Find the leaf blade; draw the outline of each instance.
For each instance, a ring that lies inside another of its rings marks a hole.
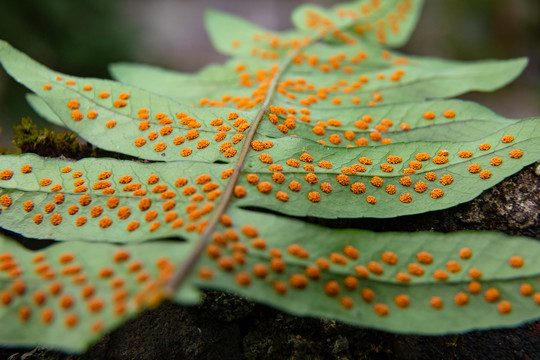
[[[405,233],[376,233],[358,230],[341,230],[324,228],[265,214],[233,210],[232,217],[236,219],[234,228],[241,236],[239,241],[246,245],[245,264],[237,264],[232,271],[224,271],[209,257],[201,258],[199,268],[206,267],[214,270],[212,279],[197,279],[199,286],[221,289],[235,289],[236,293],[296,315],[336,319],[354,325],[402,333],[439,335],[487,328],[515,326],[538,317],[540,309],[530,296],[520,294],[520,287],[524,282],[536,289],[540,284],[539,269],[535,260],[540,250],[537,241],[521,237],[512,237],[492,232],[458,232],[450,234],[419,232],[412,237]],[[241,233],[241,228],[247,224],[257,227],[259,238],[264,238],[267,246],[265,250],[254,248],[249,237]],[[284,270],[277,273],[271,263],[274,258],[268,249],[281,249]],[[308,278],[307,266],[316,267],[320,258],[324,258],[330,269],[319,268],[320,279]],[[358,265],[368,268],[371,261],[377,262],[384,272],[379,275],[369,270],[364,278],[355,270]],[[328,296],[324,286],[333,281],[337,282],[340,290],[337,296]],[[485,301],[483,293],[490,288],[497,288],[500,297],[491,302]],[[301,275],[307,278],[306,288],[295,288],[292,275]],[[414,276],[407,271],[409,263],[415,263],[423,269],[423,276]],[[385,252],[391,252],[397,256],[397,264],[391,265],[381,260]],[[524,266],[516,269],[508,264],[511,256],[518,256],[524,260]],[[409,306],[402,308],[393,301],[397,295],[408,295]],[[434,258],[430,264],[420,264],[417,255],[422,252],[428,253]],[[308,252],[308,257],[292,255],[290,245],[299,246]],[[254,266],[263,264],[269,271],[262,279],[255,275]],[[372,289],[376,297],[370,302],[362,299],[361,289]],[[462,292],[468,296],[468,304],[459,306],[454,302],[457,294]],[[439,296],[444,302],[441,310],[430,306],[431,296]],[[360,251],[357,259],[346,257],[346,246],[352,246]],[[378,315],[374,309],[375,304],[385,304],[389,311],[387,316]],[[510,301],[511,313],[502,313],[497,309],[501,301]],[[444,270],[449,277],[446,281],[436,280],[433,275],[436,270]],[[272,287],[275,281],[285,283],[286,294],[276,292]],[[480,294],[471,292],[469,285],[471,281],[478,281],[482,287]],[[252,281],[247,285],[238,281],[238,273],[248,273]],[[459,272],[449,272],[447,268],[449,260],[459,263]],[[340,255],[347,262],[343,266],[331,260],[331,253]],[[353,307],[349,309],[340,304],[344,296],[353,299]],[[481,270],[481,279],[472,278],[469,274],[470,269]],[[409,274],[410,282],[396,280],[397,273]],[[468,249],[473,256],[467,259],[459,256],[461,249]],[[221,248],[223,258],[230,255],[226,248]],[[357,280],[349,282],[349,289],[345,283],[347,276]],[[235,216],[239,212],[244,216]]]
[[[311,5],[301,5],[292,12],[292,23],[298,29],[314,31],[323,27],[319,23],[326,24],[330,21],[332,29],[340,29],[349,36],[332,34],[326,37],[326,41],[345,41],[358,40],[384,44],[389,47],[400,47],[407,41],[415,27],[423,4],[423,0],[411,1],[394,1],[376,2],[363,0],[336,5],[329,9]]]
[[[219,125],[213,125],[212,120],[219,119],[221,124],[227,119],[232,110],[226,108],[198,109],[176,103],[169,99],[112,81],[71,77],[64,83],[64,74],[59,75],[34,61],[5,42],[0,42],[0,59],[7,72],[41,97],[62,121],[64,125],[95,145],[110,151],[118,152],[148,160],[161,161],[195,160],[211,162],[215,161],[230,162],[242,144],[241,139],[237,142],[232,139],[235,135],[243,136],[237,127],[227,126],[228,130],[222,131]],[[215,138],[219,132],[226,136],[219,141],[227,139],[234,151],[228,154],[221,150],[221,144]],[[236,112],[237,116],[251,118],[252,112]],[[43,88],[44,84],[51,85],[50,89]]]
[[[64,124],[60,118],[53,111],[42,98],[32,93],[28,93],[26,96],[26,100],[35,111],[42,117],[51,123],[60,126],[64,126]]]
[[[300,139],[290,138],[272,139],[274,147],[250,155],[239,183],[247,189],[248,196],[235,201],[235,206],[264,208],[290,215],[335,218],[374,217],[386,218],[444,209],[472,199],[482,192],[525,166],[538,160],[538,151],[540,144],[538,118],[521,120],[480,139],[468,142],[410,142],[391,144],[383,146],[350,148],[330,147]],[[249,174],[257,175],[257,181],[249,182]],[[510,152],[516,149],[519,157],[514,159]],[[506,142],[503,138],[507,135],[512,135],[512,141]],[[286,193],[287,200],[280,196],[278,192]],[[438,155],[440,151],[446,151],[447,155]],[[270,192],[263,192],[265,186]],[[500,158],[500,163],[492,158]]]
[[[0,168],[11,171],[12,175],[9,180],[0,180],[0,193],[3,211],[0,216],[0,226],[33,238],[67,241],[93,241],[135,243],[152,240],[181,238],[192,241],[199,236],[198,227],[211,216],[213,209],[223,190],[227,180],[221,178],[221,173],[229,167],[222,164],[210,167],[203,163],[179,163],[171,167],[164,163],[145,164],[119,160],[87,158],[76,162],[57,159],[44,159],[31,153],[18,156],[0,156]]]
[[[0,306],[0,318],[4,324],[10,325],[0,327],[0,341],[4,344],[12,346],[34,346],[38,344],[51,348],[72,352],[82,352],[92,343],[96,341],[109,331],[135,316],[147,306],[141,301],[149,291],[149,285],[163,277],[173,263],[181,263],[190,251],[187,244],[154,243],[121,247],[110,244],[92,244],[80,242],[58,244],[39,251],[30,251],[3,235],[0,238],[0,253],[5,257],[9,254],[23,271],[21,276],[13,277],[3,270],[0,274],[0,291],[4,302]],[[194,290],[188,286],[177,294],[177,298],[187,304],[194,303]],[[120,251],[128,257],[122,260],[116,260]],[[26,315],[21,316],[22,308],[30,309]],[[171,250],[171,245],[174,249],[173,254],[163,255]],[[166,266],[158,269],[155,262]],[[11,301],[6,303],[7,293]],[[103,276],[105,272],[112,275]]]

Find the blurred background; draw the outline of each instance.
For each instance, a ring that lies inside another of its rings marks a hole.
[[[204,31],[203,14],[206,8],[215,8],[236,14],[271,30],[284,30],[292,27],[288,13],[305,1],[293,0],[93,0],[44,0],[0,1],[0,37],[45,65],[58,71],[79,76],[108,78],[107,65],[118,60],[146,63],[181,71],[195,71],[212,62],[222,62],[225,58],[214,51]],[[530,63],[524,73],[514,83],[494,93],[471,93],[461,97],[476,101],[507,117],[518,118],[540,115],[540,0],[509,0],[427,0],[419,23],[410,41],[401,51],[409,54],[441,57],[460,60],[473,60],[491,58],[529,57]],[[24,100],[25,89],[0,70],[0,147],[11,147],[12,125],[20,123],[22,117],[30,116],[39,125],[45,125]],[[308,1],[324,6],[332,6],[337,1],[327,0]]]

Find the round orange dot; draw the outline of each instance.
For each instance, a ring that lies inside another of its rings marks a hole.
[[[70,294],[65,294],[61,296],[60,301],[60,307],[64,309],[68,309],[72,307],[75,301],[75,298]]]
[[[280,281],[274,281],[272,285],[273,288],[275,292],[281,295],[283,295],[287,293],[287,286],[284,282]]]
[[[398,256],[394,253],[389,251],[385,251],[381,256],[381,260],[386,263],[390,265],[395,265],[398,261]]]
[[[289,284],[290,282],[291,286],[297,289],[304,289],[306,288],[308,284],[308,280],[306,276],[302,274],[292,274],[289,279]]]
[[[484,299],[488,302],[494,302],[500,299],[500,295],[499,291],[495,288],[490,288],[484,292]]]
[[[316,260],[316,264],[320,269],[324,269],[326,270],[330,269],[330,264],[328,260],[324,258],[319,258]]]
[[[56,282],[52,282],[49,286],[49,289],[50,293],[54,296],[59,294],[62,291],[63,287],[62,283],[57,281],[54,281]]]
[[[316,280],[320,278],[322,274],[321,275],[321,271],[318,267],[309,265],[305,269],[305,274],[311,279]]]
[[[87,303],[87,307],[90,312],[95,313],[96,313],[102,310],[105,305],[104,301],[100,298],[91,298]]]
[[[446,266],[448,271],[452,273],[456,273],[460,271],[461,270],[461,266],[456,261],[452,260],[451,260],[447,262]]]
[[[433,120],[435,117],[435,113],[430,111],[428,111],[423,114],[424,119],[429,120]]]
[[[398,307],[402,308],[406,308],[408,307],[410,303],[410,297],[404,294],[399,294],[401,295],[397,295],[394,299],[394,302]]]
[[[409,283],[411,278],[410,277],[407,273],[400,272],[396,274],[396,280],[399,282],[405,283]]]
[[[213,278],[213,272],[211,268],[207,267],[201,267],[198,271],[198,276],[203,279],[207,279],[208,280]]]
[[[343,283],[347,289],[351,290],[355,290],[358,286],[358,279],[351,275],[347,275],[344,280],[343,278]]]
[[[474,279],[480,279],[482,276],[482,272],[479,270],[475,268],[471,268],[468,273],[469,276]]]
[[[332,280],[332,281],[327,282],[324,286],[324,291],[327,296],[333,297],[337,296],[340,292],[340,287],[337,281]]]
[[[23,280],[19,279],[17,280],[16,280],[12,283],[11,288],[14,293],[18,295],[23,295],[26,291],[26,284]]]
[[[524,296],[530,296],[532,295],[534,291],[531,285],[527,283],[523,283],[520,287],[520,293]]]
[[[518,149],[514,149],[510,151],[509,156],[512,158],[517,159],[522,157],[524,152]]]
[[[421,276],[424,274],[424,270],[420,265],[415,263],[412,263],[408,265],[408,269],[407,269],[410,274],[416,276]]]
[[[262,182],[257,185],[257,189],[262,193],[267,194],[271,192],[273,188],[272,184],[269,182]]]
[[[76,314],[72,313],[72,314],[67,315],[64,320],[64,322],[65,326],[70,328],[76,326],[76,325],[78,322],[78,317]]]
[[[448,274],[443,270],[439,270],[441,269],[437,270],[433,273],[433,276],[435,280],[444,281],[448,280]]]
[[[380,264],[374,261],[370,261],[368,264],[367,269],[368,267],[369,271],[376,275],[382,275],[384,272],[384,270]]]
[[[408,203],[412,202],[412,195],[408,193],[403,193],[405,194],[400,195],[399,200],[404,203]]]
[[[47,308],[43,310],[41,314],[41,319],[43,323],[47,324],[51,323],[54,318],[54,313],[53,309],[49,308]]]
[[[387,305],[383,304],[375,304],[373,308],[374,312],[378,315],[383,317],[388,315],[389,313],[389,309]]]
[[[362,299],[366,302],[369,303],[373,302],[375,298],[375,294],[372,289],[367,288],[363,288],[365,289],[362,289],[360,294]]]
[[[286,266],[284,261],[280,258],[273,257],[270,263],[270,266],[274,272],[279,273],[281,273],[285,271]]]
[[[451,110],[445,110],[443,113],[443,115],[447,118],[454,118],[456,115],[455,111]]]
[[[345,296],[340,299],[340,305],[347,309],[351,309],[354,305],[354,301],[351,297]]]
[[[251,283],[251,277],[248,272],[242,271],[240,272],[238,272],[235,276],[235,282],[241,286],[249,286]]]
[[[510,302],[508,301],[502,301],[497,305],[497,309],[499,313],[504,315],[509,313],[512,312],[512,307]]]
[[[345,255],[349,258],[353,260],[357,259],[359,255],[359,253],[357,249],[351,245],[347,245],[344,249],[343,251]]]
[[[469,300],[468,296],[467,294],[463,292],[459,292],[454,298],[454,303],[458,306],[464,306],[468,304]]]
[[[312,202],[318,203],[321,199],[321,194],[319,192],[315,192],[315,191],[313,192],[309,192],[307,198]]]
[[[472,251],[468,248],[462,248],[461,250],[460,248],[459,254],[460,258],[464,259],[468,259],[471,258],[472,254]]]
[[[253,272],[256,277],[261,278],[265,278],[268,274],[268,267],[265,265],[260,263],[253,266]]]
[[[19,308],[18,315],[19,319],[24,322],[28,321],[31,315],[32,311],[30,307],[25,305]]]
[[[524,264],[524,260],[519,256],[512,256],[511,258],[510,256],[509,262],[510,266],[516,268],[521,268]]]
[[[428,265],[432,263],[433,261],[433,257],[430,253],[423,251],[419,252],[418,252],[416,256],[417,259],[420,263]]]
[[[98,275],[101,278],[107,278],[111,277],[114,273],[114,270],[110,267],[104,267],[99,270]]]
[[[482,289],[482,285],[479,282],[475,281],[471,281],[468,285],[468,290],[473,294],[478,294],[480,293]]]

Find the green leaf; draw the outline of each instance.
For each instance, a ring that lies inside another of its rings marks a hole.
[[[61,273],[65,268],[57,260],[62,252],[73,252],[88,277],[82,280],[99,286],[99,296],[109,299],[114,292],[109,281],[100,280],[98,271],[108,265],[125,278],[127,317],[114,317],[114,304],[105,301],[103,331],[113,328],[137,311],[166,297],[187,305],[198,301],[198,287],[230,290],[298,315],[319,316],[397,332],[437,334],[516,324],[538,318],[538,243],[523,239],[511,239],[499,234],[376,233],[315,227],[300,219],[262,213],[268,210],[284,215],[324,218],[389,218],[443,209],[471,200],[481,192],[538,159],[540,144],[538,119],[508,120],[474,103],[443,99],[472,90],[491,91],[505,84],[522,72],[527,60],[482,61],[472,63],[406,56],[379,44],[397,46],[409,36],[423,1],[358,1],[326,11],[313,7],[302,7],[292,16],[300,31],[270,32],[231,15],[210,10],[205,17],[210,37],[219,52],[237,56],[222,65],[213,65],[195,74],[182,74],[151,67],[120,64],[110,68],[117,81],[72,77],[48,69],[1,41],[0,60],[8,73],[35,93],[27,99],[45,118],[64,125],[100,148],[137,157],[134,161],[95,158],[73,161],[26,155],[0,157],[0,226],[30,238],[65,241],[42,250],[67,292],[80,294],[80,285]],[[0,330],[0,342],[15,345],[39,344],[77,351],[100,336],[88,331],[96,316],[87,313],[85,301],[75,301],[80,324],[68,331],[57,300],[50,303],[62,316],[45,326],[33,293],[50,285],[33,263],[35,254],[6,239],[0,243],[0,290],[22,293],[9,302],[0,298],[0,317],[8,326]],[[110,262],[118,247],[120,243],[149,269],[151,281],[141,285],[123,264]],[[28,306],[32,314],[24,324],[18,320],[21,306]],[[374,303],[360,297],[363,288],[374,290]],[[430,307],[432,296],[441,297],[442,309]],[[156,260],[171,253],[166,267]],[[433,256],[433,262],[425,263],[423,250]],[[395,24],[382,36],[382,28],[395,20]],[[462,255],[468,247],[473,257]],[[21,280],[28,288],[21,292]]]
[[[191,162],[171,167],[164,163],[145,164],[129,161],[89,158],[74,162],[57,159],[45,159],[32,154],[17,156],[0,156],[0,169],[14,173],[9,180],[0,180],[0,199],[3,209],[0,219],[0,226],[33,238],[62,240],[118,242],[133,243],[156,239],[171,239],[179,237],[192,240],[199,236],[197,224],[208,219],[224,187],[225,180],[221,178],[221,172],[230,166],[216,164],[210,168],[206,164]]]
[[[474,329],[513,326],[540,317],[540,308],[537,302],[540,285],[540,266],[536,260],[540,254],[540,245],[536,240],[519,237],[511,237],[493,232],[461,232],[445,234],[429,232],[409,233],[376,233],[358,230],[339,230],[320,227],[272,215],[235,210],[230,214],[235,220],[233,229],[240,234],[240,241],[246,245],[245,264],[236,264],[233,270],[225,271],[220,268],[221,258],[234,257],[234,242],[219,248],[221,255],[216,261],[209,256],[202,257],[197,269],[212,269],[213,279],[198,279],[200,286],[236,292],[241,295],[297,315],[306,315],[339,320],[350,324],[402,333],[431,335],[464,332]],[[266,249],[255,248],[253,239],[242,234],[242,229],[246,224],[256,226],[259,238],[265,239]],[[339,293],[330,297],[324,288],[332,281],[337,282]],[[455,297],[460,291],[466,295],[468,303],[462,306],[455,305]],[[440,297],[444,305],[440,310],[430,306],[431,297]],[[409,305],[404,308],[398,306],[395,299],[399,295],[406,295]],[[362,292],[365,288],[374,292],[373,302],[363,301]],[[524,261],[523,267],[511,267],[509,261],[515,255]],[[387,316],[378,315],[375,311],[377,304],[386,305],[389,312]],[[270,255],[270,249],[280,249],[282,264],[271,263],[278,257]],[[488,302],[485,298],[487,289],[496,289],[499,295]],[[255,265],[267,269],[267,275],[261,278],[256,276]],[[519,290],[524,283],[532,286],[532,292],[524,296]],[[429,253],[433,259],[429,265],[418,260],[423,259],[421,252]],[[282,282],[287,293],[283,294],[274,290],[275,282]],[[511,313],[500,313],[498,306],[504,307],[505,300],[510,303]],[[436,271],[442,271],[448,276],[447,280],[437,280],[434,275]],[[467,259],[460,256],[461,249],[470,249],[471,257]],[[472,268],[480,271],[481,279],[472,278]],[[340,301],[352,301],[352,308],[345,308]],[[345,247],[357,249],[357,258],[346,256],[355,252]],[[478,284],[482,288],[478,294],[470,291]],[[249,285],[241,285],[246,278],[251,280]],[[417,269],[421,269],[423,275],[413,275]],[[319,275],[318,279],[310,278],[308,274]],[[325,263],[329,265],[329,269],[320,268]],[[383,269],[382,275],[377,273],[377,268]],[[299,288],[298,284],[304,284],[305,288]],[[392,259],[397,262],[391,266]]]
[[[508,60],[489,60],[466,63],[425,58],[410,58],[407,65],[394,64],[391,56],[376,68],[364,67],[362,63],[351,66],[345,62],[337,70],[327,72],[323,70],[307,72],[298,71],[293,67],[288,75],[292,80],[296,77],[302,77],[307,84],[317,84],[319,91],[308,91],[304,88],[299,92],[294,90],[294,86],[285,87],[288,94],[293,94],[296,99],[292,99],[281,93],[277,94],[276,102],[284,106],[294,106],[311,95],[316,96],[317,101],[310,104],[310,108],[315,110],[326,109],[338,110],[344,107],[352,107],[361,108],[392,103],[449,97],[458,95],[471,90],[482,91],[491,91],[505,85],[519,75],[527,64],[527,59],[523,58]],[[341,54],[340,47],[332,47],[332,55]],[[372,49],[368,53],[372,56],[379,56],[379,49]],[[318,46],[313,46],[313,53],[318,54]],[[320,95],[322,88],[327,96]],[[365,77],[366,83],[362,82],[360,77]],[[339,99],[339,104],[334,103],[334,99]],[[345,81],[344,85],[338,85],[341,81]],[[347,78],[344,71],[350,72]],[[337,90],[330,88],[337,85]],[[307,50],[307,57],[311,53]]]
[[[210,125],[213,119],[227,119],[230,108],[196,109],[150,93],[112,81],[80,78],[57,73],[44,67],[2,41],[0,45],[0,61],[11,75],[45,100],[50,108],[62,121],[64,125],[95,145],[107,150],[155,161],[191,160],[212,162],[218,160],[229,163],[231,157],[220,151],[220,144],[213,139],[220,131],[218,126]],[[184,125],[177,117],[187,112],[192,120]],[[232,137],[242,131],[225,132],[225,142],[232,142]],[[251,112],[239,112],[240,117],[252,118]],[[232,144],[232,148],[239,148],[243,142]],[[51,85],[50,90],[45,89],[43,85]],[[75,105],[69,105],[71,100],[75,100]],[[147,120],[146,127],[140,124]],[[148,112],[139,112],[146,108]]]
[[[224,64],[212,64],[195,73],[181,73],[152,66],[129,63],[114,63],[109,66],[109,70],[113,78],[123,83],[144,89],[159,95],[165,96],[182,103],[199,105],[201,99],[212,99],[221,100],[226,95],[235,94],[235,96],[249,96],[253,91],[253,87],[247,87],[239,84],[238,77],[239,72],[244,71],[253,72],[268,65],[268,61],[247,58],[243,59],[232,59]],[[239,71],[239,66],[245,69]]]
[[[28,93],[26,96],[26,100],[35,111],[42,117],[51,123],[60,126],[64,126],[64,123],[62,121],[53,111],[42,98],[32,93]]]
[[[205,12],[205,26],[211,41],[216,50],[227,55],[257,55],[264,59],[276,59],[284,54],[294,46],[289,41],[305,34],[294,31],[290,31],[278,33],[269,31],[234,15],[212,9]]]
[[[316,102],[310,102],[309,107],[318,111],[332,110],[336,119],[343,109],[356,110],[371,106],[456,96],[468,91],[491,91],[507,84],[522,72],[528,61],[524,58],[508,60],[490,60],[467,63],[456,61],[406,56],[397,52],[390,52],[373,45],[360,45],[353,48],[346,46],[325,46],[314,44],[307,47],[295,63],[285,70],[288,82],[280,82],[274,102],[285,107],[307,106],[302,101],[311,96],[315,96]],[[232,94],[244,97],[257,90],[261,81],[256,81],[257,73],[274,66],[275,62],[253,58],[239,57],[231,60],[224,65],[212,65],[196,74],[183,74],[168,70],[142,65],[118,64],[111,66],[112,75],[120,81],[181,102],[205,105],[211,101],[219,103]],[[241,79],[245,74],[250,78],[249,86]],[[311,57],[318,58],[317,63],[309,63]],[[317,91],[308,89],[309,85],[319,87]],[[339,61],[335,60],[338,55],[344,58]],[[333,99],[339,99],[339,104],[334,104]]]
[[[471,200],[479,194],[525,166],[538,160],[540,145],[540,122],[537,118],[520,121],[475,141],[467,142],[406,142],[373,147],[333,148],[296,138],[275,139],[272,149],[261,150],[262,158],[250,155],[244,168],[245,173],[257,175],[257,182],[250,182],[247,174],[239,182],[246,187],[248,196],[237,200],[237,206],[252,206],[270,209],[289,215],[334,218],[372,217],[385,218],[443,209]],[[271,156],[273,166],[280,166],[281,170],[269,167],[264,156]],[[269,183],[271,192],[261,192],[261,183]],[[439,156],[439,151],[443,151],[445,155]]]
[[[441,141],[451,141],[456,138],[465,141],[479,139],[487,133],[511,125],[512,121],[505,119],[479,104],[458,100],[435,100],[435,101],[400,103],[364,108],[360,111],[353,107],[348,107],[336,109],[320,109],[305,117],[301,114],[295,128],[286,128],[287,135],[292,135],[302,138],[326,143],[327,145],[344,147],[354,145],[380,145],[380,140],[372,140],[372,133],[380,133],[382,141],[402,142],[422,140]],[[285,123],[286,119],[285,115],[279,115],[277,125],[265,119],[259,127],[259,133],[272,137],[279,137],[283,136],[278,126]],[[428,120],[424,116],[428,111],[433,112],[434,118]]]
[[[0,263],[2,267],[0,274],[0,319],[5,326],[0,327],[0,338],[3,344],[11,346],[43,346],[71,352],[81,352],[90,344],[98,340],[107,332],[140,313],[146,307],[145,300],[157,282],[169,276],[175,264],[181,263],[191,250],[187,244],[166,242],[127,246],[77,242],[58,244],[39,251],[30,251],[4,235],[0,235]],[[189,286],[178,293],[178,300],[189,305],[197,302],[197,292]],[[13,276],[18,269],[22,271],[21,276]]]
[[[331,22],[330,35],[324,39],[331,42],[349,42],[354,45],[354,40],[366,41],[384,44],[390,47],[400,47],[407,41],[415,26],[424,0],[404,1],[400,0],[382,1],[360,0],[336,5],[330,9],[312,5],[301,5],[292,12],[292,22],[296,28],[304,30],[319,31],[325,28],[325,22]],[[339,29],[347,35],[345,36],[331,32],[335,29]]]

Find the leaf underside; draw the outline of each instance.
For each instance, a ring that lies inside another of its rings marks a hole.
[[[517,77],[527,63],[522,59],[468,63],[404,55],[389,48],[404,44],[415,25],[422,1],[357,1],[327,10],[304,4],[291,15],[296,30],[274,34],[231,15],[209,10],[205,22],[214,47],[233,58],[224,64],[210,66],[192,75],[147,66],[121,63],[110,66],[115,81],[76,77],[49,70],[4,42],[0,42],[0,61],[9,74],[32,91],[26,99],[43,118],[72,130],[99,148],[136,157],[140,162],[96,157],[82,160],[46,159],[30,154],[0,157],[0,226],[32,239],[52,239],[62,242],[36,252],[25,249],[4,235],[0,241],[0,319],[11,326],[0,328],[0,342],[11,345],[42,345],[78,352],[127,319],[168,296],[183,304],[197,303],[201,287],[230,291],[298,315],[317,316],[400,333],[441,334],[517,324],[540,317],[540,266],[536,262],[540,249],[535,241],[493,233],[379,233],[318,227],[285,216],[328,218],[389,218],[448,208],[469,200],[539,158],[540,138],[539,118],[516,120],[504,118],[475,103],[447,98],[472,90],[493,91]],[[166,291],[184,265],[196,260],[183,284],[172,295]],[[273,211],[276,215],[253,211],[254,207]]]

